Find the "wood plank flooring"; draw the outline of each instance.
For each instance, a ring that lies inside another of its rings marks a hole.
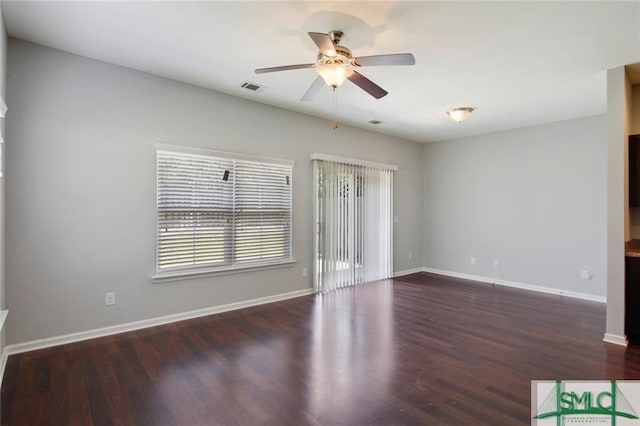
[[[603,342],[606,305],[420,273],[318,296],[309,296],[118,335],[10,356],[1,391],[1,420],[3,425],[253,425],[472,424],[503,425],[530,424],[530,380],[535,379],[640,379],[640,346],[621,347]]]

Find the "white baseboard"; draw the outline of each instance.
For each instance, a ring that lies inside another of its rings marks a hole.
[[[569,291],[547,287],[528,284],[512,281],[485,277],[448,271],[430,268],[422,268],[422,271],[442,275],[469,280],[500,285],[503,286],[556,295],[602,303],[606,303],[606,297],[593,295],[589,294]]]
[[[627,346],[628,344],[628,340],[626,336],[614,335],[615,334],[605,333],[604,336],[603,341],[605,342],[623,346]]]
[[[423,270],[423,268],[418,267],[420,268],[415,268],[401,271],[397,271],[393,273],[393,278],[394,278],[407,275],[416,273],[424,271]]]
[[[486,283],[494,283],[495,279],[485,277],[467,274],[454,272],[431,268],[423,267],[421,271],[425,272],[457,278],[465,279],[467,280],[478,281]]]
[[[1,388],[5,370],[7,362],[8,357],[8,353],[5,346],[0,356],[0,388]],[[4,328],[8,314],[8,310],[2,310],[0,313],[0,339]]]
[[[238,302],[180,313],[138,321],[90,330],[10,345],[5,347],[2,357],[2,367],[4,370],[4,364],[8,355],[56,346],[90,339],[112,335],[156,326],[214,314],[224,312],[285,300],[308,295],[313,293],[313,289],[305,289],[286,293]]]
[[[0,359],[0,386],[1,388],[2,384],[6,367],[8,356],[7,348],[5,347],[2,352]]]

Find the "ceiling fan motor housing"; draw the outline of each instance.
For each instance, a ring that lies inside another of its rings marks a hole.
[[[324,55],[321,51],[318,55],[318,64],[320,65],[333,63],[336,64],[352,64],[352,59],[353,57],[351,52],[348,48],[339,45],[335,45],[334,48],[336,52],[336,56],[332,56]]]

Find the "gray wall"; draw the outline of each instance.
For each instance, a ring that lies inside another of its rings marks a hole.
[[[12,114],[8,122],[7,169],[6,299],[11,312],[8,322],[8,343],[16,343],[309,288],[312,278],[301,278],[302,267],[311,268],[312,230],[311,153],[319,152],[399,165],[395,179],[394,208],[399,221],[394,230],[395,272],[421,267],[421,145],[345,126],[334,132],[329,122],[229,96],[17,40],[9,39],[8,99]],[[155,142],[162,142],[295,160],[293,246],[297,264],[293,267],[157,284],[149,282],[154,270],[155,230]],[[117,305],[104,307],[104,292],[117,292]]]
[[[606,218],[606,127],[604,115],[426,145],[423,151],[424,178],[423,266],[431,268],[598,296],[606,295],[606,266],[605,262]],[[592,280],[580,280],[580,270],[589,270],[593,275]],[[494,270],[493,260],[500,260],[500,269]],[[477,264],[471,265],[470,257],[476,257]]]

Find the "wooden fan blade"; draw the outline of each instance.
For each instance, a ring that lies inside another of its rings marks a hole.
[[[291,70],[298,69],[311,68],[315,66],[316,65],[312,63],[310,64],[302,64],[283,66],[274,67],[266,68],[260,68],[255,70],[255,73],[258,74],[273,72]]]
[[[375,98],[379,99],[387,95],[388,92],[358,72],[354,71],[352,75],[348,79],[355,84]]]
[[[401,54],[395,54],[377,55],[358,57],[354,59],[355,65],[360,66],[375,66],[398,65],[415,65],[415,60],[414,56],[410,53],[403,53]]]
[[[323,33],[309,32],[308,34],[317,46],[322,54],[326,56],[332,57],[337,55],[334,45],[329,35]]]
[[[321,76],[318,76],[308,89],[301,99],[303,101],[310,101],[316,98],[320,91],[325,85],[325,83]]]

